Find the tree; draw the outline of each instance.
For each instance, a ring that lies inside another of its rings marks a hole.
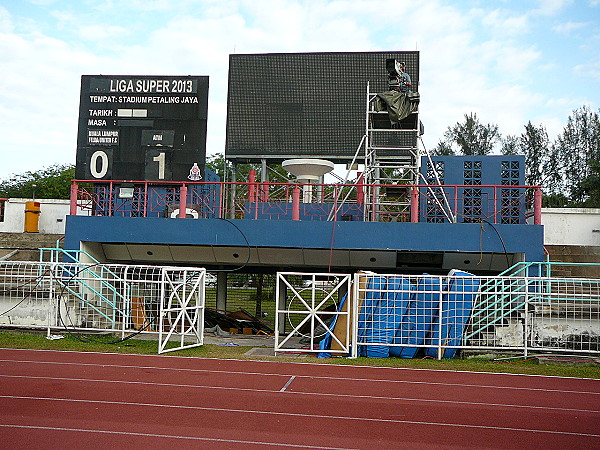
[[[231,178],[233,171],[233,164],[229,161],[226,160],[223,154],[209,155],[206,161],[206,167],[220,177],[221,181],[227,181],[232,182]],[[248,174],[251,169],[257,169],[257,165],[245,164],[236,164],[236,182],[248,182]]]
[[[542,201],[542,207],[547,208],[562,208],[573,207],[569,199],[564,194],[556,193],[552,194],[544,195]]]
[[[75,169],[73,165],[54,165],[35,172],[32,171],[13,176],[0,182],[0,197],[25,198],[31,198],[35,195],[36,198],[53,199],[69,199],[71,182],[75,175]]]
[[[504,155],[517,155],[522,153],[520,146],[520,140],[518,136],[509,135],[504,139],[502,140],[502,144],[501,153]]]
[[[525,127],[525,131],[519,136],[507,136],[502,142],[502,149],[501,151],[503,155],[525,155],[525,184],[532,186],[544,186],[546,193],[550,192],[548,180],[551,178],[552,172],[556,169],[550,157],[550,144],[547,132],[543,126],[536,127],[529,121]],[[548,200],[549,202],[560,203],[564,199],[557,198],[552,200]]]
[[[454,156],[455,154],[451,144],[445,140],[440,140],[436,147],[432,150],[432,154],[434,155],[441,156]]]
[[[525,132],[519,137],[519,145],[521,152],[525,155],[526,181],[526,185],[543,185],[548,177],[550,170],[554,167],[548,157],[549,153],[550,144],[547,132],[543,126],[536,127],[529,121],[525,128]]]
[[[586,190],[581,188],[581,182],[593,175],[592,168],[600,159],[600,119],[598,113],[592,112],[587,105],[573,111],[562,134],[558,136],[554,146],[552,157],[556,165],[556,171],[554,175],[554,192],[565,192],[574,203],[581,203],[586,201]]]
[[[458,154],[467,155],[486,155],[491,153],[497,143],[501,141],[501,136],[498,130],[498,126],[493,124],[488,124],[484,125],[480,123],[476,113],[472,113],[468,115],[466,113],[464,123],[457,122],[453,127],[449,127],[444,135],[445,143],[441,147],[439,143],[437,148],[445,148],[454,145],[458,146]]]
[[[233,171],[233,163],[230,161],[226,161],[223,154],[215,154],[208,157],[206,163],[206,167],[212,171],[220,177],[222,181],[232,181],[231,178]],[[255,170],[257,174],[257,181],[260,181],[261,164],[237,164],[235,167],[236,177],[235,181],[243,183],[248,181],[249,174],[250,170]],[[272,164],[268,166],[269,172],[269,182],[289,182],[289,174],[282,168],[281,164]]]
[[[504,155],[525,154],[526,185],[542,185],[544,192],[544,206],[551,207],[580,206],[584,205],[591,207],[600,203],[600,197],[598,189],[600,158],[600,110],[593,113],[587,105],[573,111],[563,131],[554,142],[550,142],[548,135],[543,125],[535,126],[529,120],[522,135],[516,136],[510,135],[502,139],[497,126],[492,124],[482,125],[475,113],[465,114],[464,123],[457,123],[445,132],[444,137],[431,152],[436,155],[486,155],[491,153],[497,143],[501,143],[500,151]]]
[[[593,208],[600,208],[600,161],[596,160],[592,160],[590,164],[590,174],[584,178],[574,191],[575,197],[585,199],[579,206]]]

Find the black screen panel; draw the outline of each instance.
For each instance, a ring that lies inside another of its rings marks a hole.
[[[263,158],[278,160],[293,157],[319,157],[339,161],[351,160],[365,132],[366,86],[369,81],[371,92],[382,92],[388,90],[386,59],[392,58],[406,62],[406,69],[412,80],[412,90],[417,92],[419,80],[419,52],[317,53],[269,54],[230,54],[226,154],[227,159],[256,160]],[[404,133],[400,145],[411,146],[416,142],[416,133]]]
[[[90,180],[188,181],[191,169],[197,164],[203,175],[206,156],[206,146],[208,91],[208,76],[148,76],[84,75],[81,79],[81,86],[76,168],[76,178]]]

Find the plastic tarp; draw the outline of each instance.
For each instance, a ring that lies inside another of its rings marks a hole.
[[[387,91],[382,93],[377,94],[377,110],[380,111],[387,110],[391,123],[394,125],[406,118],[413,112],[417,110],[420,99],[419,93],[413,92],[402,93],[395,91]]]

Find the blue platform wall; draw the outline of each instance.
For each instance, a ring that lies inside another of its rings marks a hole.
[[[495,231],[485,224],[467,223],[404,223],[382,222],[345,222],[250,220],[140,218],[68,216],[64,248],[68,250],[78,250],[82,241],[109,243],[134,243],[188,245],[237,246],[327,249],[399,250],[435,252],[459,251],[470,252],[524,253],[527,261],[543,261],[543,226],[531,225],[494,225]]]

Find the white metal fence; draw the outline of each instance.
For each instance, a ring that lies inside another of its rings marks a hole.
[[[320,346],[333,353],[347,354],[350,350],[350,305],[348,298],[351,286],[352,275],[346,274],[322,273],[304,274],[297,272],[279,272],[277,276],[275,338],[275,351],[286,352],[302,351],[313,352],[318,350]]]
[[[539,351],[600,354],[600,279],[519,276],[481,277],[454,270],[447,276],[380,274],[371,273],[343,274],[286,272],[277,274],[276,299],[276,329],[275,350],[279,352],[294,351],[369,357],[421,357],[450,358],[460,349],[487,350]],[[135,333],[159,333],[159,352],[203,344],[205,288],[205,269],[195,268],[43,262],[2,262],[0,266],[0,326],[47,328],[48,332],[117,331],[124,338]]]
[[[316,327],[306,329],[301,333],[297,327],[279,328],[278,342],[287,343],[287,348],[275,347],[277,351],[305,351],[323,354],[332,353],[348,354],[352,356],[413,358],[418,357],[452,358],[459,349],[486,350],[510,350],[522,352],[539,351],[600,354],[600,279],[528,277],[481,277],[454,270],[448,276],[410,275],[359,273],[354,276],[350,298],[335,312],[324,312],[310,304],[304,304],[303,317],[308,317],[305,322],[321,325],[319,333]],[[280,298],[294,299],[300,291],[278,278],[278,291]],[[283,301],[278,301],[278,314],[283,322],[293,314]],[[293,335],[304,337],[304,345],[294,345]],[[308,274],[295,273],[296,280],[305,280]],[[310,289],[302,295],[309,299],[315,296]],[[327,290],[320,297],[327,298]],[[325,303],[319,303],[315,306],[323,307]]]
[[[132,333],[158,332],[165,333],[158,350],[162,352],[188,345],[202,345],[205,268],[195,268],[69,263],[49,262],[2,262],[0,266],[0,325],[29,328],[46,328],[49,334],[53,331],[76,332],[95,331],[118,332],[123,338]]]

